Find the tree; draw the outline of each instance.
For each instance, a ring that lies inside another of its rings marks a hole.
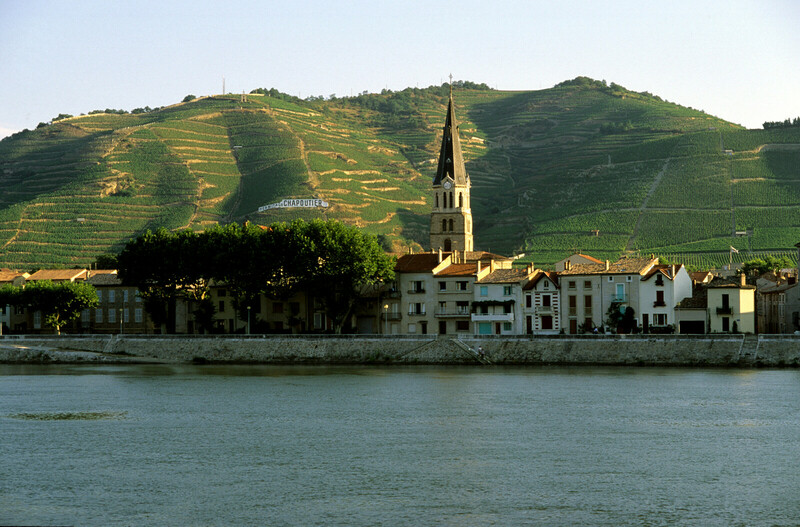
[[[380,247],[375,236],[366,234],[354,227],[349,227],[339,222],[315,220],[303,226],[307,237],[311,244],[316,260],[312,262],[309,275],[303,279],[310,287],[311,292],[320,299],[325,308],[327,314],[333,321],[336,333],[340,333],[352,314],[363,292],[369,288],[394,277],[394,261]]]
[[[105,253],[104,254],[98,255],[95,260],[94,265],[96,269],[117,269],[118,265],[117,256],[113,254]]]
[[[196,99],[195,95],[191,94],[187,94],[182,100],[183,103],[189,102],[194,100]]]
[[[742,272],[748,275],[754,275],[759,276],[768,272],[772,272],[777,275],[781,268],[791,267],[791,263],[788,258],[784,256],[779,258],[768,254],[764,259],[757,258],[747,261],[742,264]]]
[[[33,311],[41,312],[45,326],[54,328],[59,336],[62,327],[71,321],[77,319],[84,309],[95,308],[98,304],[97,292],[93,286],[84,282],[64,282],[54,283],[48,280],[42,280],[28,283],[19,295],[18,300],[19,304],[27,306]]]

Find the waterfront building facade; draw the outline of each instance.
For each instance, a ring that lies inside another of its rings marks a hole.
[[[562,328],[560,312],[561,298],[559,287],[558,273],[538,270],[534,275],[523,287],[524,302],[523,310],[525,334],[559,334]]]

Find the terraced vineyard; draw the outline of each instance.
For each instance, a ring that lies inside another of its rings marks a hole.
[[[206,97],[145,113],[89,115],[65,119],[0,141],[0,265],[28,270],[38,267],[88,265],[98,254],[118,250],[128,239],[151,227],[199,229],[218,222],[251,220],[260,223],[322,216],[341,220],[385,237],[396,247],[427,247],[430,179],[435,169],[447,97],[446,86],[328,100],[302,100],[274,92]],[[655,253],[696,265],[728,263],[731,245],[741,250],[734,259],[747,259],[753,254],[789,254],[800,238],[800,129],[747,130],[709,115],[615,86],[580,78],[546,90],[531,92],[500,92],[467,83],[454,89],[461,140],[472,181],[472,200],[477,248],[503,253],[526,252],[526,259],[545,266],[576,250],[602,258],[615,258],[622,253]],[[322,198],[331,205],[326,209],[273,209],[260,214],[257,207],[286,198]]]

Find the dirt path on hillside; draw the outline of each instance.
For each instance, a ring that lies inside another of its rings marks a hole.
[[[665,161],[650,187],[639,209],[639,215],[632,234],[627,243],[625,250],[628,251],[632,251],[633,249],[634,242],[639,233],[641,222],[649,200],[660,183],[668,167],[672,157],[668,157]]]

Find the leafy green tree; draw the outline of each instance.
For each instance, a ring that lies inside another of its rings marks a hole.
[[[195,95],[189,94],[182,99],[183,104],[184,103],[192,101],[196,99]]]
[[[764,259],[758,258],[752,259],[743,263],[742,266],[742,272],[748,275],[761,275],[771,271],[776,274],[783,268],[791,267],[791,261],[786,257],[776,257],[768,254]]]
[[[84,282],[64,282],[54,283],[48,280],[28,282],[19,295],[17,302],[26,306],[33,311],[41,311],[45,326],[53,328],[59,336],[62,328],[68,323],[78,318],[83,310],[94,308],[98,305],[97,292],[93,286]]]
[[[349,227],[339,222],[315,220],[304,226],[306,236],[311,243],[315,259],[312,263],[309,273],[304,279],[313,295],[321,300],[329,317],[333,320],[336,333],[341,333],[365,290],[380,283],[394,278],[394,261],[380,247],[375,236],[366,234],[354,227]]]

